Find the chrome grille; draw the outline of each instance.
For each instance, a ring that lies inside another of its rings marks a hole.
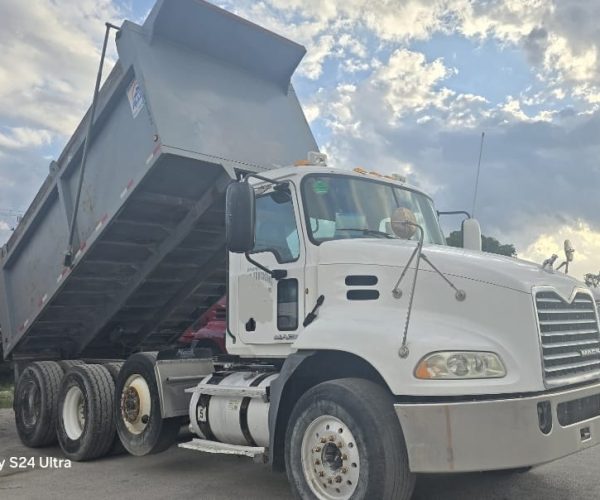
[[[578,292],[571,303],[566,302],[556,293],[552,291],[538,291],[535,299],[541,339],[544,373],[546,381],[557,384],[600,376],[600,334],[595,301],[588,293]]]

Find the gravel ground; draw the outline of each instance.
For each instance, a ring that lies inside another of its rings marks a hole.
[[[12,410],[0,410],[0,462],[6,458],[7,464],[0,474],[0,500],[25,499],[80,499],[91,500],[111,498],[148,500],[169,498],[224,499],[291,499],[285,475],[272,473],[267,466],[259,466],[244,458],[207,455],[174,447],[159,455],[140,457],[123,456],[111,457],[87,463],[73,463],[71,468],[40,468],[40,460],[44,463],[45,457],[63,458],[59,447],[34,450],[23,448],[16,435]],[[451,500],[480,499],[493,500],[524,499],[535,500],[600,499],[600,483],[597,479],[600,460],[600,446],[548,465],[542,466],[527,473],[505,477],[493,474],[427,475],[418,478],[414,500],[437,499]],[[33,457],[36,467],[19,470],[9,468],[10,457]]]

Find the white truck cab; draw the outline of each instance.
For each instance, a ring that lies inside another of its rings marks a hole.
[[[390,393],[405,441],[410,471],[430,473],[522,468],[550,461],[599,443],[600,339],[596,306],[590,290],[574,278],[536,264],[513,258],[446,246],[431,197],[404,182],[363,171],[353,172],[319,166],[283,168],[245,182],[256,198],[240,209],[240,193],[228,193],[228,225],[234,252],[230,253],[228,351],[243,358],[287,357],[281,372],[289,363],[302,365],[310,357],[320,360],[310,368],[319,371],[324,380],[337,371],[351,377],[354,363],[358,372],[366,372]],[[401,235],[402,221],[394,220],[398,211],[411,214],[406,223],[421,229]],[[246,248],[236,247],[245,236],[249,239]]]

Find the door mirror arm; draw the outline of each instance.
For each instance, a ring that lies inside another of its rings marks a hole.
[[[439,211],[438,209],[437,213],[438,217],[444,215],[465,215],[468,219],[472,218],[469,212],[460,210],[458,211]]]
[[[255,260],[251,257],[249,252],[245,252],[245,257],[249,262],[268,274],[277,281],[287,277],[287,271],[283,269],[276,269],[272,270],[261,264]]]
[[[443,215],[465,215],[466,219],[463,220],[461,225],[462,243],[463,248],[471,250],[482,251],[482,242],[481,229],[479,223],[476,219],[472,218],[470,213],[466,211],[437,211],[438,218]]]
[[[243,178],[246,183],[250,178],[255,178],[274,185],[274,190],[279,192],[283,192],[291,196],[291,192],[289,186],[289,181],[280,181],[272,179],[267,178],[258,174],[250,173]]]

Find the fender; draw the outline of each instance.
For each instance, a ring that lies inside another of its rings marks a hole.
[[[275,453],[281,443],[276,442],[277,432],[277,423],[283,391],[288,381],[303,362],[315,354],[315,351],[303,351],[289,355],[282,366],[279,376],[270,384],[269,400],[270,400],[268,420],[269,430],[269,465],[276,470],[280,470],[280,464],[277,464],[274,459]]]

